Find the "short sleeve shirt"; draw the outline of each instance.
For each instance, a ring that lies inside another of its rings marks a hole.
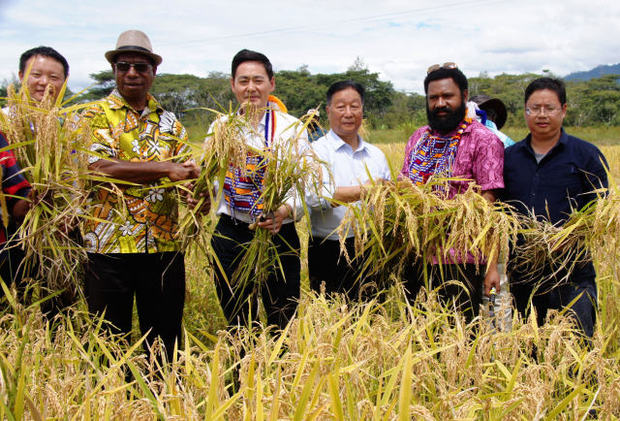
[[[480,187],[482,191],[500,189],[504,187],[503,178],[504,148],[502,142],[490,131],[477,121],[473,121],[462,134],[452,167],[451,176],[462,180],[450,182],[449,198],[460,192],[466,190],[469,184],[473,181]],[[424,126],[416,131],[410,138],[406,146],[404,162],[400,174],[400,178],[408,178],[412,153],[424,133],[428,130],[428,126]],[[446,135],[451,136],[455,134],[457,130]]]
[[[83,231],[86,250],[94,253],[148,253],[174,251],[179,249],[176,234],[178,226],[178,206],[176,189],[164,186],[171,181],[165,177],[147,185],[133,186],[116,183],[122,194],[114,190],[109,183],[94,189],[87,207],[88,218]],[[83,115],[92,130],[89,160],[91,164],[100,159],[115,159],[136,162],[161,161],[171,160],[177,162],[183,162],[191,157],[191,148],[186,144],[187,132],[173,113],[164,110],[150,94],[146,108],[140,113],[129,105],[115,89],[109,96],[93,104]]]
[[[483,191],[500,189],[504,187],[503,175],[504,155],[504,146],[497,136],[477,121],[473,121],[464,131],[460,140],[454,161],[452,165],[451,177],[460,178],[461,180],[450,182],[449,198],[453,197],[460,192],[466,190],[472,181]],[[409,168],[412,153],[429,126],[424,126],[416,131],[408,141],[405,151],[405,158],[400,174],[400,178],[408,178]],[[451,263],[462,263],[463,258],[455,256],[454,250],[449,250],[452,258],[447,260]],[[477,263],[471,254],[464,258],[464,263]],[[456,130],[446,135],[451,136],[456,135]],[[438,263],[434,257],[432,263]]]

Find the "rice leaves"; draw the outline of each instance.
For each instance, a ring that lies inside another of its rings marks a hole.
[[[569,215],[564,223],[559,225],[554,225],[543,219],[538,219],[534,216],[522,219],[523,228],[521,233],[523,240],[516,249],[516,264],[520,266],[520,270],[531,273],[532,280],[540,277],[540,272],[546,267],[551,267],[553,274],[566,273],[565,277],[569,276],[575,266],[585,261],[609,259],[613,261],[620,261],[620,239],[618,235],[620,231],[620,192],[617,184],[610,175],[610,185],[609,189],[597,191],[598,198],[581,209],[576,209]],[[560,279],[556,282],[562,282],[566,279]]]
[[[36,193],[32,207],[17,231],[17,238],[26,255],[26,265],[30,266],[28,272],[37,279],[45,279],[48,286],[55,290],[64,289],[74,292],[79,288],[80,283],[76,277],[79,265],[85,259],[85,253],[77,242],[76,231],[79,225],[82,207],[87,197],[85,183],[88,178],[83,149],[89,138],[89,130],[78,120],[77,113],[81,107],[62,107],[62,91],[54,103],[48,89],[41,103],[31,102],[26,86],[17,91],[11,85],[8,90],[8,115],[3,115],[0,121],[0,127],[7,135],[24,175]]]
[[[359,206],[350,206],[347,215],[339,228],[341,243],[344,251],[344,240],[351,231],[354,235],[357,256],[366,256],[365,267],[385,276],[392,272],[399,273],[406,261],[407,256],[450,261],[472,255],[476,262],[490,261],[501,255],[507,255],[511,243],[515,241],[520,228],[519,220],[511,208],[499,202],[490,203],[479,194],[475,186],[471,186],[465,191],[449,200],[439,193],[438,186],[442,186],[450,180],[436,179],[422,186],[415,185],[407,180],[377,184],[367,190]]]

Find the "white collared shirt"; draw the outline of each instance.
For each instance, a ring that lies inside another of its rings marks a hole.
[[[323,163],[323,190],[318,198],[316,194],[308,193],[307,202],[311,210],[312,235],[321,238],[338,239],[338,233],[334,231],[340,224],[346,213],[348,207],[344,206],[332,207],[330,201],[337,187],[354,186],[364,184],[371,180],[385,179],[389,181],[392,177],[385,155],[379,148],[366,142],[358,135],[359,146],[354,152],[352,147],[344,141],[331,129],[325,136],[312,143],[311,146],[317,156]]]
[[[278,142],[286,142],[297,141],[297,151],[301,157],[309,148],[307,133],[301,121],[290,115],[274,109],[276,122],[276,127],[273,140],[274,144]],[[243,129],[243,134],[246,144],[257,149],[263,149],[265,146],[265,135],[266,113],[261,119],[256,129],[249,126]],[[293,210],[295,215],[299,217],[303,216],[303,203],[297,196],[294,191],[285,201]],[[228,204],[224,198],[220,196],[218,191],[220,199],[217,205],[217,215],[225,215],[232,216],[230,208]],[[238,210],[234,212],[234,218],[240,221],[250,223],[254,222],[254,218],[249,214]],[[207,142],[217,121],[217,120],[209,127],[209,133],[204,141]],[[287,218],[282,223],[288,223],[293,222],[293,219]]]

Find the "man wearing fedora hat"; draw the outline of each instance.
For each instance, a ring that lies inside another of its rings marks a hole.
[[[86,292],[89,309],[92,313],[103,313],[116,332],[127,334],[131,332],[133,303],[135,295],[142,334],[147,336],[148,347],[158,336],[163,341],[169,361],[176,342],[181,338],[181,320],[184,303],[185,281],[184,257],[175,236],[178,220],[177,193],[171,183],[198,177],[199,169],[191,159],[186,130],[171,112],[165,111],[149,91],[162,58],[153,52],[149,37],[139,30],[128,30],[119,36],[115,49],[107,52],[104,57],[112,64],[117,88],[109,95],[95,104],[83,114],[92,131],[92,142],[90,146],[89,168],[114,180],[94,187],[84,230],[84,240],[88,255],[86,270]]]

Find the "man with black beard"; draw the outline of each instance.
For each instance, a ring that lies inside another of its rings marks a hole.
[[[503,188],[503,144],[494,134],[477,121],[466,118],[466,105],[468,93],[468,80],[453,62],[429,67],[424,83],[428,125],[419,129],[412,135],[407,144],[400,179],[409,179],[413,184],[422,185],[432,177],[459,179],[450,181],[446,189],[437,192],[449,199],[466,190],[472,182],[480,194],[492,203],[496,198],[496,190]],[[478,314],[482,296],[481,287],[484,282],[484,291],[488,295],[492,287],[499,291],[499,275],[496,262],[476,261],[472,255],[458,256],[451,250],[445,250],[441,262],[435,259],[423,262],[419,259],[407,266],[403,278],[409,301],[413,302],[422,285],[438,290],[440,299],[450,305],[453,300],[469,321]],[[462,285],[443,281],[458,280]]]

